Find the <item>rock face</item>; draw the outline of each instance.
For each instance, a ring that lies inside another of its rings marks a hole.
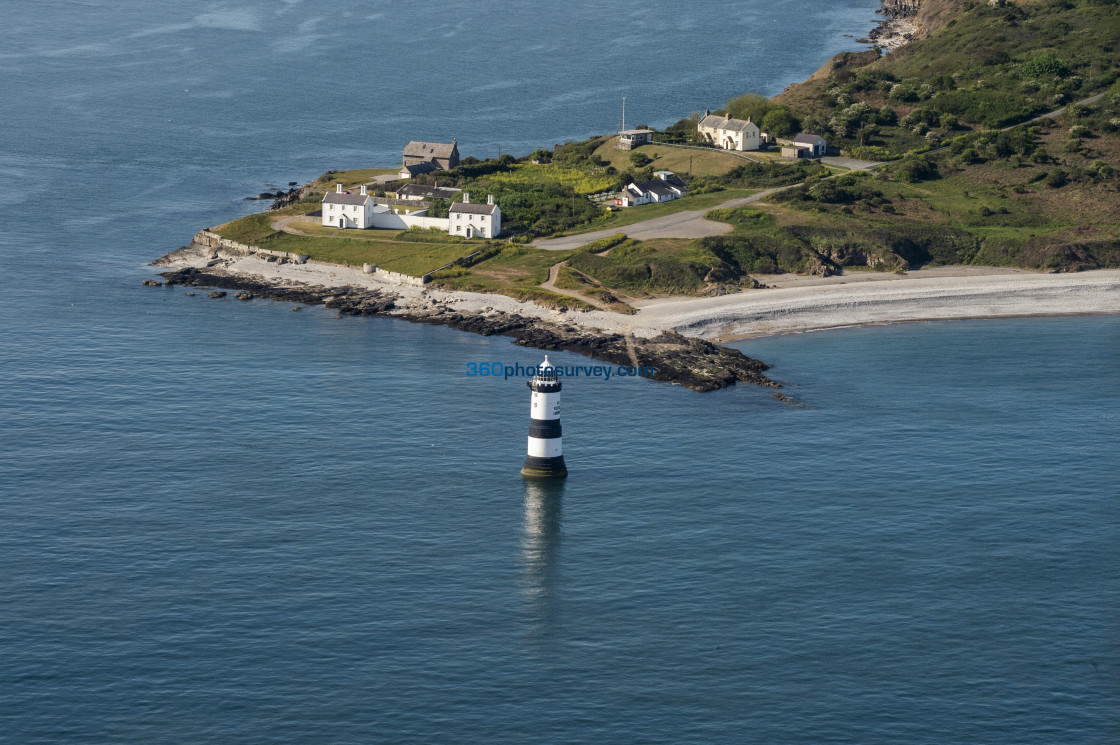
[[[617,366],[656,368],[648,377],[703,392],[721,389],[739,382],[777,389],[782,386],[763,375],[769,366],[738,351],[703,340],[667,332],[656,338],[639,338],[587,329],[557,320],[546,320],[487,308],[477,312],[464,312],[455,308],[453,303],[434,301],[421,306],[398,306],[399,296],[393,293],[353,286],[333,287],[279,284],[214,268],[187,268],[161,273],[168,285],[215,287],[241,291],[236,296],[246,295],[308,305],[321,305],[338,310],[339,315],[369,316],[390,315],[421,323],[446,326],[486,336],[500,335],[512,337],[517,345],[547,350],[571,351]],[[214,291],[210,297],[224,297],[226,292]]]
[[[270,210],[277,210],[298,202],[311,192],[307,187],[298,188],[293,182],[290,186],[294,187],[287,190],[279,190],[271,196],[274,200],[270,206]]]

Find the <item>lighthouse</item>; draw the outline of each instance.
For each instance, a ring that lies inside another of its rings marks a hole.
[[[562,452],[561,424],[559,420],[561,383],[546,355],[543,363],[538,367],[537,374],[527,384],[531,391],[531,420],[528,437],[528,453],[521,472],[523,476],[554,478],[563,478],[568,475]]]

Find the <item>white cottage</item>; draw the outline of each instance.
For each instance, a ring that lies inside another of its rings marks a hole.
[[[500,234],[502,218],[500,208],[495,203],[492,195],[488,196],[487,204],[471,204],[469,193],[464,192],[463,201],[452,204],[449,211],[449,234],[469,238],[475,237],[488,238],[494,238]]]
[[[361,185],[359,195],[344,190],[340,182],[334,192],[329,192],[324,196],[322,204],[322,225],[328,227],[365,229],[372,226],[376,206],[372,199],[367,193],[367,186]]]
[[[761,137],[759,127],[750,120],[742,120],[713,114],[705,111],[705,115],[698,124],[698,132],[705,141],[723,149],[739,151],[749,151],[758,150],[761,145]]]
[[[687,192],[687,186],[685,182],[670,171],[660,171],[655,173],[657,180],[649,181],[633,182],[616,195],[614,202],[617,206],[628,207],[668,201],[685,196]]]

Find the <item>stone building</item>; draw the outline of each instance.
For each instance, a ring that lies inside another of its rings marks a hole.
[[[403,151],[403,161],[402,170],[413,166],[430,165],[432,170],[449,170],[456,167],[459,163],[459,154],[457,148],[457,139],[449,143],[438,143],[414,141],[410,141]]]

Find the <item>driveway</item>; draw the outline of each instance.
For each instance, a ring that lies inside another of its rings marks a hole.
[[[628,225],[576,235],[535,241],[532,246],[548,250],[564,250],[578,248],[596,240],[623,233],[634,239],[643,240],[658,238],[682,238],[689,239],[726,234],[734,228],[729,224],[705,219],[705,214],[713,209],[731,209],[762,200],[771,194],[800,184],[760,191],[750,196],[731,200],[707,209],[684,211]],[[641,209],[639,206],[627,209]]]
[[[853,170],[867,170],[883,164],[883,162],[861,160],[845,157],[822,157],[820,161],[826,165],[835,166],[846,168]]]

